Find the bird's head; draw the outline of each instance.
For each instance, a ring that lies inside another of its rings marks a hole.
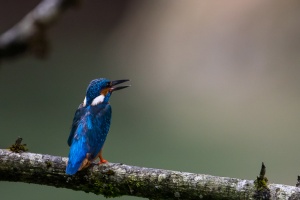
[[[110,97],[113,91],[117,91],[118,90],[123,89],[130,86],[131,85],[121,86],[115,86],[117,85],[130,80],[126,79],[111,81],[107,79],[103,78],[99,78],[99,79],[92,80],[89,85],[86,92],[86,96],[83,103],[83,106],[90,105],[94,106],[101,103],[108,103]]]

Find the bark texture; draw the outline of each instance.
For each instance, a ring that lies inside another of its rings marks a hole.
[[[68,159],[64,157],[31,153],[14,153],[8,150],[0,149],[0,181],[7,181],[31,183],[51,186],[101,194],[107,197],[115,197],[125,195],[137,196],[152,199],[253,199],[256,193],[256,189],[253,180],[244,180],[233,178],[212,176],[208,175],[148,168],[133,166],[117,163],[111,163],[99,165],[95,164],[85,170],[79,172],[72,176],[65,175],[66,164]],[[268,184],[270,191],[271,199],[300,199],[300,189],[296,187],[276,184]]]

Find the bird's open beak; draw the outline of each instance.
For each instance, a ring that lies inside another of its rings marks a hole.
[[[111,92],[123,89],[131,86],[132,85],[120,86],[114,87],[117,85],[131,80],[127,79],[121,79],[123,80],[119,80],[111,81],[111,85],[110,90]]]

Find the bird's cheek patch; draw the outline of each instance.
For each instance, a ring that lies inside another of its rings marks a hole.
[[[102,95],[106,96],[109,91],[110,93],[110,88],[107,88],[103,89],[100,93],[100,95]]]
[[[93,106],[97,105],[103,102],[103,101],[105,97],[105,96],[101,94],[102,95],[100,95],[93,100],[91,104]]]
[[[85,96],[83,103],[84,108],[86,105],[86,98]]]

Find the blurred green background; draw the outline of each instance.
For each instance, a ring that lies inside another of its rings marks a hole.
[[[111,99],[113,111],[112,126],[104,150],[104,156],[111,162],[121,162],[126,164],[248,179],[254,179],[259,173],[261,162],[265,162],[267,169],[267,176],[272,183],[295,185],[297,177],[300,173],[299,143],[300,115],[300,67],[300,2],[275,0],[215,1],[179,0],[167,1],[151,0],[92,0],[82,2],[81,6],[66,13],[50,31],[48,36],[51,42],[51,53],[47,59],[39,60],[30,55],[1,63],[0,70],[0,148],[6,148],[20,135],[32,152],[64,156],[68,156],[68,147],[66,142],[75,110],[84,97],[87,85],[93,78],[104,77],[111,79],[130,78],[132,87],[114,94]],[[0,182],[1,199],[45,200],[56,199],[105,199],[104,197],[65,189],[19,183]],[[39,0],[15,1],[0,0],[0,34],[10,28],[38,4]],[[118,199],[140,199],[132,197],[122,197]]]

